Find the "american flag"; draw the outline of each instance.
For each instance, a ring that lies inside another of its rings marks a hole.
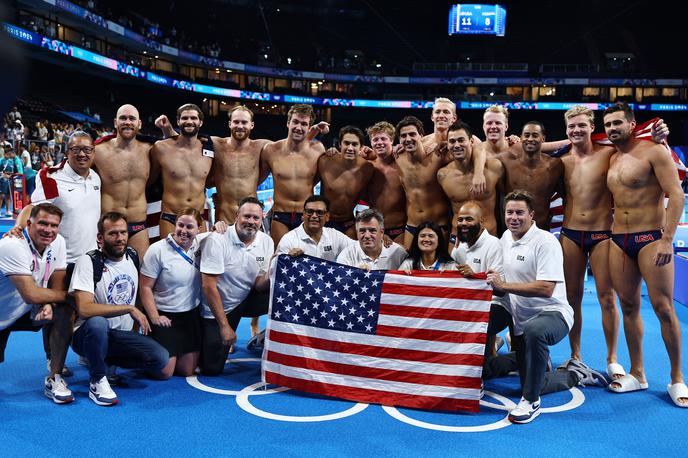
[[[414,272],[413,276],[397,271],[367,271],[307,256],[295,257],[280,255],[274,276],[262,369],[263,381],[303,391],[361,402],[426,409],[478,411],[484,350],[492,291],[483,279],[466,279],[457,272]]]

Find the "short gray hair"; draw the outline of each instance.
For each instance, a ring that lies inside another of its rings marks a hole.
[[[78,138],[87,138],[92,145],[94,143],[92,136],[88,133],[82,130],[78,130],[73,132],[71,136],[69,138],[67,144],[68,146],[74,140]]]
[[[357,224],[361,222],[368,222],[372,220],[372,219],[376,219],[380,225],[381,228],[384,228],[384,219],[383,215],[379,210],[372,208],[367,209],[362,211],[358,213],[355,220]]]

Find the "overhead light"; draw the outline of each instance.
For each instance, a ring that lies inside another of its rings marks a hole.
[[[290,64],[292,63],[292,60],[289,56],[287,59],[287,63]]]
[[[264,57],[267,61],[268,57],[268,54],[264,54]]]
[[[491,98],[492,97],[494,96],[494,92],[490,92],[489,94]]]
[[[157,59],[158,57],[158,55],[155,55],[154,58]]]
[[[145,50],[144,49],[143,54],[147,54],[147,51]]]
[[[382,66],[382,64],[378,64],[380,63],[376,64],[376,66],[377,68],[381,68]]]

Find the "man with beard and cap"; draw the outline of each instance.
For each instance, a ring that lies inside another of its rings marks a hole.
[[[243,105],[238,105],[228,111],[230,137],[211,137],[214,150],[214,158],[211,173],[212,180],[217,189],[218,204],[216,208],[215,221],[224,221],[230,224],[234,224],[239,201],[246,196],[256,196],[258,186],[267,176],[267,170],[260,170],[260,159],[263,148],[272,141],[264,139],[251,139],[250,135],[254,127],[254,114],[249,108]],[[177,135],[168,121],[166,116],[162,115],[156,121],[156,126],[161,128],[166,137],[171,137]]]
[[[194,208],[203,214],[205,203],[205,194],[206,182],[210,173],[214,155],[213,151],[206,149],[204,144],[198,137],[198,132],[203,123],[203,114],[200,108],[193,104],[184,104],[177,111],[177,121],[181,135],[157,142],[151,150],[151,173],[148,181],[153,182],[157,179],[158,174],[162,173],[163,194],[162,198],[160,222],[160,239],[165,237],[174,230],[177,213],[186,208]]]
[[[383,232],[394,241],[398,243],[403,243],[406,220],[406,197],[401,183],[399,169],[392,153],[395,134],[395,129],[393,125],[385,121],[381,121],[368,128],[367,132],[372,148],[377,156],[372,162],[374,169],[373,176],[367,187],[367,200],[372,208],[378,209],[384,216],[386,225]]]
[[[489,233],[496,234],[497,226],[495,211],[497,204],[497,190],[500,185],[505,172],[500,160],[490,158],[486,161],[484,174],[486,182],[485,191],[473,199],[469,190],[473,182],[475,173],[473,163],[474,145],[472,133],[470,126],[461,121],[449,127],[448,134],[448,151],[454,157],[451,163],[437,172],[438,181],[450,201],[455,216],[452,225],[452,234],[456,234],[457,226],[456,219],[463,204],[471,200],[480,205],[483,224]],[[455,236],[451,235],[450,242],[455,242]]]
[[[671,365],[670,382],[666,389],[677,407],[688,407],[688,389],[684,383],[681,365],[681,341],[680,326],[673,304],[674,279],[673,238],[686,201],[670,153],[663,146],[635,138],[633,131],[636,123],[633,112],[627,104],[621,103],[606,109],[603,116],[605,132],[618,151],[610,159],[607,181],[614,203],[614,219],[612,227],[612,244],[609,255],[612,284],[619,297],[631,365],[629,373],[613,381],[608,387],[615,392],[627,392],[647,389],[642,350],[643,324],[640,314],[641,302],[641,281],[645,280],[651,305],[660,322],[661,332]],[[665,195],[669,199],[665,205]]]
[[[150,330],[150,325],[145,315],[135,307],[139,276],[135,259],[136,255],[131,248],[127,248],[128,229],[125,217],[121,213],[109,212],[101,216],[97,224],[98,240],[101,249],[92,251],[77,259],[69,290],[74,296],[78,315],[72,343],[74,351],[87,359],[89,371],[89,396],[97,405],[110,406],[118,403],[117,396],[111,388],[107,376],[108,365],[145,370],[154,378],[165,378],[162,371],[169,359],[168,351],[151,338],[145,336]],[[132,331],[135,320],[139,324],[141,333]],[[95,268],[102,269],[98,280]]]
[[[125,104],[118,109],[114,120],[115,134],[97,140],[94,165],[102,180],[101,199],[101,213],[114,211],[124,214],[128,222],[128,242],[139,254],[142,260],[149,245],[148,231],[146,226],[147,206],[145,190],[150,170],[150,161],[149,156],[152,144],[137,137],[141,128],[141,119],[138,111],[133,105]]]
[[[489,233],[485,226],[485,213],[480,203],[473,201],[468,201],[459,207],[456,212],[457,238],[457,244],[450,254],[457,263],[458,269],[465,277],[470,277],[477,273],[493,270],[503,274],[502,258],[503,258],[500,240]],[[503,375],[515,369],[515,359],[513,359],[513,367],[504,371],[490,371],[488,364],[488,358],[496,353],[494,343],[495,336],[506,328],[512,328],[512,320],[508,300],[504,295],[493,294],[490,312],[490,318],[487,331],[488,337],[488,342],[485,347],[485,378],[493,378],[492,372]]]
[[[236,342],[236,330],[241,318],[247,316],[256,317],[267,313],[269,282],[268,274],[270,261],[274,252],[274,247],[271,237],[260,231],[263,217],[263,205],[256,197],[246,197],[240,201],[235,224],[222,233],[213,233],[205,240],[202,250],[200,271],[202,276],[202,289],[204,296],[202,304],[202,317],[203,339],[200,360],[200,367],[203,374],[210,375],[217,375],[221,373],[231,346]]]
[[[549,230],[550,226],[550,200],[556,191],[563,196],[563,177],[564,167],[561,159],[548,156],[542,152],[542,146],[545,140],[545,128],[539,121],[529,121],[523,127],[521,137],[520,151],[511,148],[497,156],[504,166],[505,174],[504,192],[509,193],[516,189],[528,191],[534,198],[533,204],[537,226],[542,229]],[[490,113],[486,113],[485,117],[486,121]]]
[[[289,109],[287,122],[288,134],[287,138],[267,145],[261,155],[261,169],[272,173],[274,181],[274,204],[272,208],[273,213],[270,232],[273,241],[278,244],[283,235],[299,226],[302,221],[302,211],[305,200],[312,194],[318,170],[318,160],[325,150],[321,142],[310,142],[309,137],[314,133],[319,132],[325,134],[329,132],[329,123],[323,122],[313,125],[315,114],[311,105],[296,104]]]
[[[353,212],[373,174],[374,169],[373,164],[358,155],[364,142],[364,134],[359,128],[352,126],[346,126],[339,130],[339,139],[340,149],[339,154],[330,157],[325,155],[321,156],[318,162],[318,173],[321,179],[321,194],[330,201],[329,212],[330,218],[326,226],[338,230],[355,240],[356,234],[354,216]]]

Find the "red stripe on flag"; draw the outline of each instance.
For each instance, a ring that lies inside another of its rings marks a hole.
[[[451,411],[462,410],[479,413],[479,400],[473,400],[427,396],[421,396],[345,386],[312,381],[289,377],[271,372],[265,371],[265,382],[302,391],[360,402],[413,408]]]
[[[485,312],[461,310],[442,309],[426,307],[404,306],[380,303],[380,314],[410,317],[439,319],[440,320],[446,320],[468,322],[489,322],[489,311]]]
[[[441,386],[455,388],[479,389],[481,385],[481,377],[442,375],[409,371],[376,368],[369,366],[361,366],[283,354],[268,350],[266,360],[282,365],[316,371],[341,375],[396,382],[425,385]]]
[[[413,271],[413,277],[442,278],[450,278],[463,279],[467,278],[457,271],[431,271],[433,270],[422,271]],[[402,276],[407,276],[406,271],[400,270],[390,270],[386,273]],[[486,273],[477,273],[470,277],[470,279],[486,279],[487,277]],[[389,277],[386,281],[390,282]]]
[[[340,353],[394,359],[408,361],[433,363],[437,364],[482,366],[484,355],[455,354],[387,347],[335,341],[319,338],[287,333],[270,329],[268,339],[272,341],[289,345],[295,345]]]
[[[492,290],[484,290],[461,288],[451,288],[453,287],[411,285],[395,283],[389,283],[385,282],[382,286],[382,293],[426,297],[444,298],[486,301],[492,300]]]
[[[392,326],[378,325],[376,334],[380,336],[401,338],[456,343],[467,343],[486,344],[486,333],[471,333],[444,331],[423,329],[405,328]]]

